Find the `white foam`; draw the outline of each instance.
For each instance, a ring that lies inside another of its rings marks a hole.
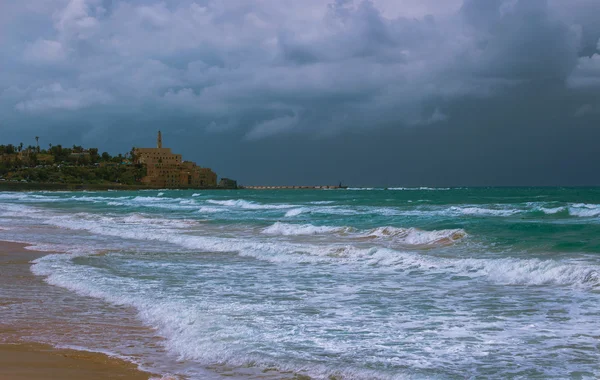
[[[564,207],[556,207],[552,208],[540,207],[539,210],[548,215],[551,215],[559,213],[564,211],[567,209]]]
[[[181,228],[185,228],[199,224],[196,220],[180,219],[174,219],[158,218],[145,215],[137,213],[133,213],[126,216],[121,219],[117,218],[111,219],[111,223],[113,221],[117,223],[122,222],[130,224],[139,225],[151,225],[171,227]]]
[[[11,200],[21,200],[27,198],[28,196],[27,194],[19,193],[0,193],[0,199]]]
[[[217,213],[226,211],[222,208],[212,207],[202,207],[197,211],[200,213]]]
[[[210,199],[205,202],[209,203],[229,207],[244,209],[253,210],[257,210],[282,209],[286,209],[295,207],[294,205],[280,204],[261,204],[241,199],[235,200],[214,200]]]
[[[360,248],[350,245],[335,245],[323,246],[241,239],[229,239],[175,234],[169,231],[159,233],[151,230],[137,230],[109,229],[78,224],[69,228],[84,229],[97,233],[135,239],[165,241],[188,248],[209,252],[238,252],[239,254],[273,262],[318,262],[334,260],[339,263],[364,263],[370,265],[382,265],[405,269],[417,267],[425,271],[451,272],[473,277],[487,276],[491,281],[511,285],[533,285],[548,284],[571,285],[595,284],[593,273],[600,272],[600,268],[594,268],[582,265],[566,264],[551,260],[542,261],[534,259],[529,260],[513,259],[449,259],[437,258],[416,253],[406,253],[384,248]],[[427,244],[440,239],[440,237],[452,239],[452,234],[447,232],[433,232],[433,235],[415,233],[407,235],[406,243]]]
[[[197,203],[193,200],[181,200],[179,203],[182,205],[196,205]]]
[[[297,216],[307,211],[306,210],[305,208],[296,208],[290,210],[285,213],[285,217],[289,217],[288,218]]]
[[[584,204],[580,203],[578,204],[572,204],[569,208],[569,214],[573,216],[582,217],[595,217],[600,216],[600,205],[596,204]]]
[[[37,214],[41,211],[33,207],[21,204],[0,203],[0,216],[9,217],[16,217],[18,218]]]
[[[34,261],[32,270],[35,274],[46,276],[49,283],[72,290],[82,295],[103,299],[113,304],[133,306],[139,311],[139,317],[166,339],[165,348],[182,359],[193,360],[204,365],[223,363],[231,365],[244,365],[251,363],[260,367],[269,365],[268,358],[250,354],[255,342],[272,344],[286,339],[286,343],[299,344],[293,339],[308,339],[315,344],[318,353],[326,348],[332,352],[343,352],[351,348],[343,345],[357,345],[364,341],[351,340],[347,341],[331,340],[311,329],[306,336],[304,329],[318,328],[325,332],[328,328],[327,323],[334,323],[336,327],[353,317],[339,307],[333,314],[311,326],[297,313],[290,314],[289,310],[275,310],[287,313],[282,316],[288,326],[293,321],[296,330],[290,335],[288,328],[277,327],[281,321],[258,316],[263,307],[272,312],[271,303],[231,302],[189,297],[171,297],[168,289],[161,290],[153,283],[120,276],[109,276],[93,267],[73,264],[67,255],[50,255]],[[507,258],[503,259],[469,259],[445,258],[385,249],[363,249],[342,246],[321,252],[315,260],[364,265],[364,270],[373,271],[374,267],[391,268],[411,274],[414,280],[439,279],[440,274],[447,277],[461,276],[471,281],[485,281],[504,286],[570,286],[585,290],[598,288],[600,268],[580,263],[551,260]],[[469,330],[456,330],[451,326],[436,324],[436,336],[450,339],[469,335]],[[405,328],[426,326],[416,320],[406,321],[407,315],[403,315],[401,326]],[[337,289],[342,298],[352,297],[358,289],[363,289],[363,284],[355,289]],[[363,373],[349,378],[382,378],[380,373],[365,377]],[[316,293],[307,304],[319,306]],[[452,316],[452,321],[462,322],[459,311]],[[370,331],[370,334],[386,334],[379,329]],[[427,315],[427,322],[435,322],[435,316]],[[292,369],[297,370],[293,362],[285,361]],[[244,315],[257,316],[249,322]],[[291,349],[289,345],[279,347],[282,351]],[[443,350],[452,349],[439,341]],[[302,355],[312,355],[314,351],[304,351]],[[375,341],[368,341],[369,350]],[[331,367],[316,371],[330,371]],[[277,323],[271,327],[264,323]],[[307,257],[302,262],[312,262]],[[184,295],[178,288],[178,295]],[[427,335],[419,335],[420,340]],[[460,350],[455,354],[463,355]],[[284,369],[286,364],[279,363]]]
[[[600,285],[600,267],[596,266],[557,260],[503,258],[505,259],[473,259],[457,260],[457,267],[468,273],[475,273],[485,276],[493,282],[508,285],[570,285],[580,287],[596,287]]]
[[[32,270],[36,275],[47,276],[46,281],[52,285],[64,287],[84,296],[99,298],[116,305],[124,305],[136,308],[140,319],[147,325],[155,329],[159,335],[165,338],[164,345],[168,351],[183,360],[193,361],[204,366],[211,366],[215,363],[244,367],[250,364],[256,368],[266,368],[275,365],[282,371],[304,371],[318,378],[328,378],[336,374],[340,375],[340,370],[326,363],[320,364],[313,363],[306,369],[292,357],[275,363],[271,357],[248,352],[251,342],[271,343],[291,338],[288,329],[279,327],[255,329],[242,315],[257,315],[264,306],[249,303],[209,302],[195,298],[182,300],[181,297],[170,297],[169,293],[155,289],[147,282],[141,282],[126,278],[105,276],[103,273],[92,268],[74,264],[64,255],[50,255],[35,261]],[[379,372],[346,365],[343,373],[345,377],[361,379],[388,378]],[[351,348],[340,342],[336,350],[346,351]],[[312,341],[319,341],[317,336],[308,337]],[[289,346],[280,348],[290,353]],[[294,355],[297,359],[302,356]],[[324,341],[320,344],[328,344]]]
[[[60,198],[55,196],[50,196],[40,195],[28,193],[0,193],[0,200],[16,201],[27,202],[35,202],[50,203],[59,202],[64,200]]]
[[[341,238],[356,239],[361,239],[368,238],[388,241],[406,246],[424,246],[452,244],[468,236],[466,232],[461,229],[457,229],[426,231],[414,228],[381,227],[366,231],[359,231],[351,227],[329,226],[316,226],[309,224],[290,224],[278,222],[262,230],[263,234],[271,235],[288,236],[317,235],[334,234]]]
[[[175,200],[179,201],[181,199],[164,199],[166,198],[161,199],[157,197],[139,196],[137,196],[132,199],[132,201],[137,203],[162,202],[171,201]]]
[[[128,200],[124,201],[126,205],[134,207],[143,207],[163,209],[176,210],[191,210],[196,208],[197,204],[193,200],[182,198],[154,197],[136,196],[135,198]]]
[[[69,198],[59,199],[62,201],[72,201],[81,202],[100,203],[108,201],[114,201],[120,199],[128,199],[128,197],[121,197],[117,198],[113,197],[91,196],[75,196],[75,195]]]
[[[123,206],[127,204],[120,202],[119,202],[108,202],[107,205],[110,206]]]
[[[193,196],[191,197],[198,197],[202,195],[199,193],[195,193],[191,195]]]
[[[310,211],[311,213],[320,214],[343,215],[356,215],[361,214],[361,211],[345,208],[334,206],[326,206],[322,207],[316,207],[310,208],[304,211],[306,212]]]
[[[462,229],[454,229],[427,231],[413,228],[380,227],[363,234],[362,236],[376,238],[391,238],[399,242],[409,245],[414,245],[418,246],[423,245],[429,245],[450,244],[467,237],[467,233]]]
[[[270,235],[295,236],[304,235],[312,235],[334,233],[340,233],[345,231],[349,231],[347,227],[318,226],[308,224],[299,225],[276,222],[276,223],[262,230],[262,233]]]
[[[465,207],[453,206],[448,210],[464,215],[471,215],[494,216],[510,216],[516,214],[520,212],[520,210],[512,209],[493,209],[481,207]]]

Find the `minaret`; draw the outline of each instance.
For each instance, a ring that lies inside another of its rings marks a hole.
[[[162,137],[160,129],[158,132],[157,143],[157,148],[161,149],[162,147]]]

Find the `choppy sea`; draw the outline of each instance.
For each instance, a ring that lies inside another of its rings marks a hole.
[[[396,188],[390,189],[214,191],[48,192],[0,193],[0,240],[32,242],[37,250],[63,252],[35,259],[30,271],[47,285],[39,290],[39,308],[0,307],[0,318],[34,325],[27,338],[57,345],[112,353],[132,360],[149,370],[200,379],[280,377],[297,374],[317,379],[337,379],[600,378],[600,188]],[[13,288],[2,289],[2,297],[17,297]]]

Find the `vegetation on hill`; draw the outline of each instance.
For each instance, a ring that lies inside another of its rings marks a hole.
[[[145,165],[135,165],[135,154],[133,149],[125,155],[121,154],[112,157],[107,151],[100,154],[97,148],[86,149],[81,146],[74,146],[70,148],[50,144],[48,149],[42,149],[38,146],[29,146],[25,149],[22,143],[18,145],[0,145],[0,181],[11,181],[45,183],[80,184],[107,184],[140,185],[140,181],[146,174]]]

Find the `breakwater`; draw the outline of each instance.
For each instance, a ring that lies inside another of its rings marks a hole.
[[[245,189],[258,190],[266,190],[287,189],[291,189],[289,190],[296,189],[343,189],[347,187],[341,186],[333,186],[325,185],[323,186],[246,186],[242,187]]]

